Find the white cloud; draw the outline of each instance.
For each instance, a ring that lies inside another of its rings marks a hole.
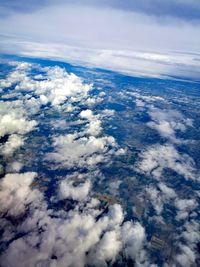
[[[196,201],[193,199],[180,199],[176,201],[176,204],[175,204],[178,209],[182,211],[183,210],[188,210],[190,211],[194,209],[197,205]]]
[[[40,66],[28,64],[28,66],[21,67],[22,63],[13,62],[13,65],[16,65],[16,69],[8,75],[6,79],[1,80],[1,87],[7,87],[15,84],[15,92],[24,91],[32,91],[39,96],[40,101],[39,102],[34,98],[29,99],[27,102],[27,106],[38,108],[40,104],[46,105],[49,101],[53,106],[58,106],[64,102],[68,98],[73,97],[78,100],[78,99],[86,97],[88,92],[93,86],[89,84],[84,84],[82,80],[77,76],[73,73],[69,74],[63,69],[59,67],[51,67],[41,68]],[[43,79],[36,80],[31,78],[29,74],[31,67],[36,68],[43,72]]]
[[[147,105],[148,105],[148,107],[152,107],[152,105],[155,101],[164,102],[166,101],[163,97],[155,95],[143,95],[138,91],[131,92],[133,91],[129,92],[128,93],[127,91],[128,95],[133,96],[136,98],[136,105],[138,100],[139,105],[141,102],[142,106],[146,104]],[[152,104],[150,105],[147,104]]]
[[[80,116],[83,119],[85,119],[89,121],[89,125],[87,126],[86,133],[91,135],[95,136],[99,135],[102,129],[101,126],[101,121],[99,120],[99,116],[95,115],[92,114],[94,113],[90,110],[89,109],[81,111]]]
[[[48,101],[54,106],[56,106],[62,104],[68,97],[79,96],[82,98],[87,95],[88,91],[91,89],[91,85],[85,84],[83,84],[81,79],[74,74],[73,73],[69,74],[63,69],[59,67],[46,68],[47,80],[41,81],[31,81],[33,89],[35,90],[36,94],[40,95],[41,97],[42,95],[41,100],[43,104]],[[19,85],[20,88],[23,85]]]
[[[176,260],[180,265],[181,266],[183,267],[188,266],[193,266],[191,265],[195,263],[195,255],[193,251],[188,247],[184,245],[181,245],[181,249],[180,247],[181,253],[176,256]]]
[[[117,195],[118,194],[120,185],[122,182],[122,180],[115,180],[109,183],[109,191],[112,193],[110,194]]]
[[[150,107],[149,114],[152,120],[153,121],[148,122],[147,125],[152,128],[158,131],[158,132],[162,137],[167,138],[173,142],[177,142],[181,141],[176,138],[176,131],[180,131],[184,132],[186,130],[186,126],[192,126],[192,120],[190,119],[185,119],[178,111],[172,110],[162,110],[154,107]]]
[[[147,194],[149,197],[154,209],[155,209],[157,215],[160,215],[163,210],[163,205],[164,205],[162,197],[160,194],[160,192],[155,188],[151,186],[152,187],[147,187],[146,190]]]
[[[139,254],[141,253],[142,255],[143,251],[142,251],[145,239],[145,232],[143,227],[137,222],[136,223],[130,222],[126,222],[122,227],[122,233],[121,231],[123,243],[125,251],[126,257],[129,257],[136,260],[137,263],[137,258],[139,258]],[[144,257],[143,260],[144,262]]]
[[[19,108],[12,107],[12,102],[1,102],[0,105],[0,135],[1,137],[7,134],[25,134],[33,130],[36,125],[37,124],[35,120],[28,120],[25,115],[25,111],[23,109]]]
[[[181,237],[183,237],[185,241],[193,249],[200,240],[200,226],[198,221],[190,220],[191,221],[186,221],[184,225],[184,228],[182,232]]]
[[[167,199],[172,199],[176,197],[176,193],[175,190],[170,187],[169,187],[165,184],[161,182],[158,184],[158,186],[159,188],[164,195]]]
[[[93,114],[91,110],[88,109],[86,110],[81,111],[80,116],[81,118],[91,120],[93,118]]]
[[[176,220],[182,220],[188,218],[189,215],[197,206],[198,205],[195,199],[177,199],[175,202],[175,207],[176,207],[178,211],[176,216]]]
[[[107,261],[109,261],[114,262],[116,257],[120,251],[122,245],[119,234],[117,231],[109,231],[105,233],[103,237],[98,244],[95,249],[89,256],[89,261],[91,265],[91,263],[95,266],[108,266],[106,262]]]
[[[6,212],[10,215],[15,216],[19,215],[25,212],[26,208],[27,205],[35,200],[37,196],[36,196],[35,192],[30,189],[30,185],[37,174],[33,172],[30,172],[21,174],[16,173],[10,174],[6,174],[4,178],[1,180],[0,185],[1,186],[0,201],[1,212]]]
[[[16,149],[17,149],[24,145],[24,141],[22,137],[19,135],[13,134],[11,135],[10,135],[6,143],[5,144],[0,146],[1,150],[1,152],[0,153],[5,156],[12,156],[12,155]]]
[[[164,169],[168,168],[173,170],[184,177],[186,179],[191,179],[195,180],[196,178],[193,159],[188,156],[189,155],[183,154],[179,154],[177,150],[176,150],[174,146],[168,144],[164,145],[158,145],[152,146],[141,154],[141,157],[142,161],[138,164],[137,169],[140,171],[152,176],[157,179],[160,179]]]
[[[86,264],[94,263],[95,267],[100,262],[107,266],[106,261],[114,260],[117,254],[123,249],[122,244],[127,248],[127,256],[135,258],[143,245],[145,236],[144,230],[140,224],[126,223],[122,224],[124,219],[122,208],[119,204],[115,204],[109,207],[108,213],[102,214],[98,220],[95,218],[103,212],[98,208],[99,202],[93,199],[83,198],[80,211],[78,206],[73,210],[56,214],[57,211],[47,210],[47,206],[39,191],[31,189],[30,186],[37,173],[25,173],[23,174],[7,174],[1,182],[4,194],[1,197],[1,205],[5,199],[9,200],[0,207],[3,211],[8,210],[11,216],[20,216],[29,207],[28,216],[25,216],[20,224],[14,226],[4,219],[4,223],[1,218],[1,222],[6,226],[10,225],[6,229],[6,234],[3,235],[3,239],[8,240],[22,231],[25,235],[13,240],[6,251],[1,255],[0,259],[3,267],[8,266],[13,267],[24,266],[58,266],[62,267],[71,266],[78,266],[82,267]],[[80,196],[80,187],[74,187],[73,194]],[[98,258],[95,262],[92,261]]]
[[[20,171],[23,165],[21,162],[16,161],[12,162],[12,163],[8,165],[7,170],[7,172],[14,172],[15,173]]]
[[[58,164],[60,163],[61,166],[70,167],[76,166],[93,165],[99,162],[104,160],[107,152],[109,152],[109,147],[115,147],[116,143],[113,137],[109,136],[101,137],[98,138],[94,136],[85,137],[81,137],[76,133],[70,134],[62,136],[54,137],[54,142],[55,152],[47,154],[47,159]]]
[[[89,192],[91,187],[91,184],[89,180],[82,183],[77,186],[74,186],[72,181],[65,180],[60,183],[59,197],[62,199],[66,199],[67,198],[75,200],[81,201],[85,200],[88,195]]]
[[[109,109],[104,109],[102,112],[102,116],[110,117],[114,115],[115,114],[115,110]]]

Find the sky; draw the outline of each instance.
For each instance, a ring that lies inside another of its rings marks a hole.
[[[200,2],[197,0],[171,0],[167,1],[157,0],[129,0],[125,1],[119,0],[84,0],[57,0],[59,1],[47,0],[36,1],[30,0],[23,0],[19,1],[15,0],[5,1],[0,1],[0,24],[1,52],[21,55],[61,59],[60,60],[80,63],[124,72],[136,75],[157,76],[170,75],[179,76],[184,78],[200,79],[199,67],[200,63]]]

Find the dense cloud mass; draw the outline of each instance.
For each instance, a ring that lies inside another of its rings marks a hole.
[[[90,5],[99,7],[103,6],[107,7],[120,9],[125,10],[137,11],[153,15],[158,15],[162,16],[163,15],[175,17],[180,17],[187,20],[187,19],[192,20],[199,19],[200,4],[199,4],[198,0],[171,0],[164,2],[161,0],[135,0],[134,2],[130,0],[125,1],[119,0],[112,0],[108,1],[104,0],[98,1],[100,0],[74,0],[76,1],[68,0],[58,0],[56,4],[61,4],[63,3],[68,4],[72,4],[81,5],[79,4]],[[1,1],[2,8],[4,8],[5,14],[14,11],[29,12],[55,3],[51,0],[33,1],[31,0],[18,2],[17,0],[13,0],[7,2]]]
[[[199,66],[200,28],[200,6],[198,0],[172,0],[168,1],[156,0],[138,0],[133,1],[111,0],[107,1],[93,0],[79,0],[75,1],[67,0],[51,1],[53,0],[33,1],[1,1],[0,4],[2,8],[0,20],[1,49],[1,53],[22,55],[34,57],[39,57],[53,59],[58,59],[68,62],[86,64],[92,67],[100,67],[134,75],[157,77],[178,77],[184,79],[200,80]]]
[[[132,83],[126,85],[123,93],[119,91],[122,75],[118,77],[117,86],[113,84],[112,76],[116,74],[88,69],[54,66],[53,62],[43,63],[28,63],[3,59],[2,64],[8,68],[0,81],[1,90],[0,113],[0,174],[0,230],[2,234],[0,241],[0,261],[2,267],[65,266],[129,266],[128,264],[140,267],[155,266],[171,267],[171,263],[179,267],[197,266],[199,258],[197,248],[200,240],[198,214],[200,194],[195,185],[199,183],[199,175],[195,160],[186,152],[181,151],[181,147],[191,142],[181,135],[194,128],[195,121],[182,112],[170,107],[169,100],[159,95],[147,94],[140,90],[134,88]],[[145,145],[137,144],[135,137],[138,117],[143,113],[147,117],[140,124],[150,136],[158,135],[154,143]],[[181,188],[173,186],[173,182],[182,182]],[[132,131],[131,140],[127,136],[126,131]],[[131,129],[131,119],[137,120]],[[166,213],[173,217],[171,221],[166,217]],[[154,253],[158,253],[160,260],[156,261],[157,257]],[[172,231],[172,223],[176,225]],[[194,186],[190,191],[189,185]],[[87,74],[91,79],[86,79]],[[129,113],[123,113],[126,109]]]

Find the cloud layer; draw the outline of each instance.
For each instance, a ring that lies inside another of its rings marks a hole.
[[[0,20],[1,48],[1,53],[9,53],[39,57],[49,58],[53,58],[105,68],[111,69],[136,75],[156,76],[163,75],[177,76],[183,78],[199,79],[199,48],[200,42],[199,35],[199,20],[198,11],[200,7],[197,0],[189,1],[172,0],[165,3],[159,0],[153,1],[146,0],[140,1],[125,1],[116,1],[57,1],[56,4],[52,1],[45,1],[42,3],[34,3],[31,1],[22,4],[15,1],[11,4],[7,3],[2,4],[7,11],[8,9],[8,15],[2,16]]]

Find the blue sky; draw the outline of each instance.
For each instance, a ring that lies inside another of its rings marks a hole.
[[[129,0],[125,1],[119,0],[81,0],[59,0],[55,1],[51,0],[22,0],[20,1],[14,0],[0,2],[1,7],[0,16],[1,52],[61,59],[67,61],[74,61],[96,66],[108,68],[133,73],[141,72],[144,67],[144,73],[150,72],[155,68],[155,75],[164,73],[168,74],[176,72],[178,74],[185,72],[186,76],[199,77],[199,58],[200,36],[200,1],[196,0],[171,0],[167,1],[159,0],[137,0],[133,1]],[[132,66],[139,66],[136,68]]]

